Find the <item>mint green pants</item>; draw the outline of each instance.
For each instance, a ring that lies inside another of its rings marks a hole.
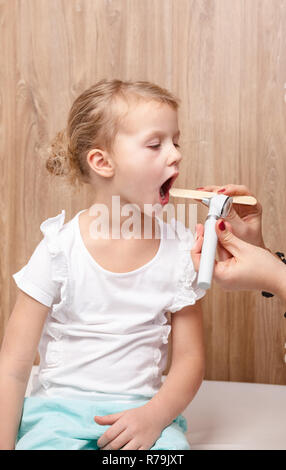
[[[128,409],[138,407],[144,405],[146,401],[130,403],[112,403],[108,401],[74,400],[75,399],[28,397],[24,401],[22,418],[19,429],[17,439],[16,450],[98,450],[97,441],[100,437],[109,427],[96,424],[93,419],[95,415],[104,415],[116,413]],[[180,414],[173,422],[162,431],[161,435],[154,445],[150,450],[191,450],[185,435],[187,428],[185,418]]]

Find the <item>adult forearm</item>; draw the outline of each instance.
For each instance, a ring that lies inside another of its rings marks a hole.
[[[26,386],[24,382],[20,381],[14,377],[3,373],[0,368],[0,450],[9,450],[14,449],[18,429],[21,417],[23,403]]]
[[[146,406],[153,409],[155,415],[160,416],[164,427],[171,423],[188,405],[192,400],[197,392],[202,382],[204,375],[204,360],[200,357],[192,357],[185,355],[176,364],[172,364],[166,379],[157,394],[150,400]]]

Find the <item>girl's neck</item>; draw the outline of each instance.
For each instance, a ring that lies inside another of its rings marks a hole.
[[[106,203],[94,203],[89,207],[85,213],[89,232],[95,236],[100,233],[104,234],[104,238],[115,239],[151,239],[160,238],[160,229],[159,224],[153,212],[151,216],[139,210],[138,211],[138,206],[133,206],[129,203],[129,207],[124,209],[124,205],[119,204],[119,200],[113,199],[110,204]]]

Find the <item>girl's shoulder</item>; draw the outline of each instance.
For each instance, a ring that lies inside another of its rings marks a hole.
[[[62,228],[64,224],[65,216],[65,210],[62,210],[62,212],[56,216],[47,219],[42,222],[40,226],[40,229],[43,234],[44,235],[49,237],[59,232]]]
[[[64,209],[58,215],[49,218],[43,221],[40,226],[40,229],[45,238],[48,245],[52,248],[53,244],[55,245],[60,239],[64,238],[64,246],[67,243],[69,238],[72,238],[73,232],[72,228],[74,220],[76,216],[67,222],[65,224],[65,219],[66,213]]]

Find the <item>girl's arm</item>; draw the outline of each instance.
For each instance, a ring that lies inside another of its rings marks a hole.
[[[146,404],[140,407],[110,415],[98,416],[94,418],[97,423],[103,425],[112,425],[98,440],[97,445],[104,450],[114,450],[118,449],[129,450],[138,450],[150,449],[154,443],[159,437],[163,429],[173,421],[185,408],[191,402],[202,382],[204,375],[204,352],[202,311],[199,301],[193,306],[189,306],[172,314],[172,357],[170,369],[167,378],[155,396]]]
[[[36,354],[39,341],[45,320],[50,307],[45,306],[19,289],[15,305],[8,323],[2,345],[0,356],[0,449],[5,450],[14,449],[16,438],[21,416],[24,397],[31,370]]]
[[[164,427],[171,423],[186,407],[192,400],[197,392],[203,380],[205,369],[205,359],[203,333],[203,315],[200,300],[195,305],[186,307],[172,314],[172,352],[171,365],[167,377],[159,391],[149,402],[146,406],[153,410],[154,414],[159,415]]]

